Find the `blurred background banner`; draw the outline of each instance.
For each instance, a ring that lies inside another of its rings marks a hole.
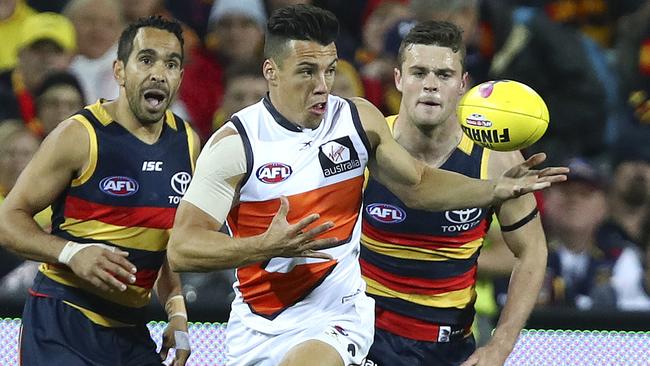
[[[615,366],[646,365],[650,364],[650,332],[591,331],[539,330],[523,330],[518,341],[506,364],[507,366],[526,365],[583,365],[596,366],[600,365]],[[192,354],[187,365],[202,365],[225,366],[225,323],[191,323],[189,329],[192,346]],[[0,324],[0,363],[4,366],[18,366],[18,336],[20,329],[20,319],[1,319]],[[148,327],[159,348],[162,333],[166,324],[162,322],[150,322]]]

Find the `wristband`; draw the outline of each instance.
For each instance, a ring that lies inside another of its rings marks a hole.
[[[166,310],[169,307],[171,302],[179,299],[184,301],[184,299],[183,295],[176,295],[171,297],[166,301],[165,306]]]
[[[170,319],[174,316],[183,316],[187,321],[187,312],[185,304],[183,295],[176,295],[169,298],[165,304],[165,310],[168,315],[168,319]]]
[[[177,312],[169,315],[168,316],[168,320],[172,320],[170,319],[174,317],[177,316],[184,318],[186,322],[188,319],[187,313],[183,312]]]
[[[174,331],[175,347],[173,347],[177,350],[190,350],[190,343],[189,336],[188,332],[180,331]]]
[[[537,207],[535,207],[530,213],[517,222],[513,224],[509,225],[500,225],[501,231],[504,232],[510,232],[518,229],[527,223],[532,220],[537,216],[539,212]]]
[[[61,251],[58,256],[58,262],[63,264],[68,265],[73,257],[80,251],[90,246],[98,246],[110,251],[114,252],[116,248],[105,244],[98,243],[80,244],[69,240]]]

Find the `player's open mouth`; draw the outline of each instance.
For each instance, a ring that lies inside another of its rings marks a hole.
[[[151,108],[156,110],[161,108],[164,106],[164,102],[167,97],[166,93],[164,91],[156,89],[148,89],[143,94],[147,106]]]
[[[324,103],[319,103],[315,104],[310,107],[310,111],[315,114],[322,115],[325,113],[327,104],[326,102],[322,102]]]
[[[419,99],[418,104],[420,104],[431,107],[439,107],[441,104],[432,100],[420,100]]]

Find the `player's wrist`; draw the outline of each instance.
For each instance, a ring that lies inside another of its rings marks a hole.
[[[503,178],[499,179],[492,179],[488,181],[488,188],[489,192],[488,197],[490,197],[490,202],[492,206],[497,206],[501,204],[505,199],[501,195],[501,182]]]
[[[172,318],[182,318],[187,322],[188,319],[187,312],[183,295],[176,295],[169,298],[168,299],[165,304],[165,310],[168,316],[168,320],[172,320]]]
[[[111,251],[114,251],[115,247],[112,247],[104,244],[98,243],[91,243],[85,244],[72,241],[68,241],[59,253],[57,258],[58,262],[65,265],[69,265],[75,255],[82,250],[88,247],[93,246],[99,246]]]

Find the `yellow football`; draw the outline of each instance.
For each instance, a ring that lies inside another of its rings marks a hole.
[[[540,139],[546,131],[549,121],[549,114],[547,106],[541,97],[530,87],[522,83],[510,80],[498,80],[485,82],[472,88],[461,98],[457,110],[459,121],[463,131],[467,136],[478,144],[492,150],[503,151],[514,151],[528,147]]]

